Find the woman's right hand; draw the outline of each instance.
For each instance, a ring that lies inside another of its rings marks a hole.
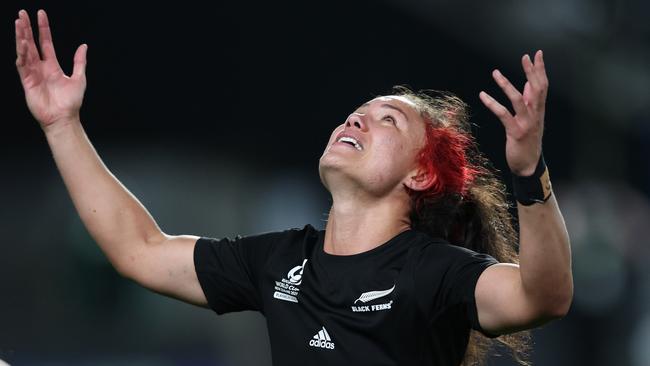
[[[86,83],[86,78],[85,74],[87,45],[83,44],[79,46],[74,56],[74,63],[73,72],[70,77],[64,74],[57,60],[46,13],[42,9],[37,12],[41,55],[40,56],[35,43],[29,17],[25,10],[19,10],[19,17],[15,22],[16,43],[17,57],[16,64],[25,93],[26,102],[32,114],[37,120],[45,132],[54,127],[74,121],[78,121],[80,108],[82,104]]]

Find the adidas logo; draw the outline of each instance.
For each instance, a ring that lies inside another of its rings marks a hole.
[[[323,326],[321,330],[315,335],[313,337],[309,342],[309,346],[328,349],[334,350],[335,345],[324,326]]]

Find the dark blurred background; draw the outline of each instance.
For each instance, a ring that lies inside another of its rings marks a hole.
[[[521,55],[543,48],[550,82],[543,150],[572,240],[575,298],[569,316],[533,331],[534,347],[531,357],[535,365],[650,365],[650,248],[647,230],[650,219],[650,2],[642,0],[618,1],[577,0],[521,1],[324,1],[160,2],[112,1],[90,2],[3,1],[3,92],[0,137],[0,359],[14,365],[270,365],[270,351],[263,316],[249,312],[220,315],[151,293],[118,276],[85,230],[69,198],[39,126],[29,114],[15,68],[13,22],[19,9],[25,8],[33,18],[40,7],[48,11],[58,57],[65,72],[71,72],[73,52],[80,43],[88,43],[88,87],[82,113],[84,127],[106,165],[142,201],[166,233],[222,237],[299,227],[307,223],[323,229],[330,201],[318,178],[317,163],[332,130],[357,106],[397,85],[453,91],[471,106],[475,137],[508,185],[510,180],[504,154],[505,135],[501,123],[482,106],[477,95],[482,89],[507,102],[490,75],[497,67],[520,88],[525,80],[520,63]],[[491,357],[490,365],[514,365],[508,355]]]

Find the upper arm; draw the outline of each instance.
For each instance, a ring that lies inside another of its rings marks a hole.
[[[540,305],[525,293],[521,278],[519,265],[509,263],[499,263],[486,268],[480,276],[476,284],[475,293],[476,305],[479,323],[485,332],[492,334],[506,334],[538,326],[552,319],[540,309]]]
[[[194,248],[199,237],[191,235],[183,235],[173,236],[164,234],[148,243],[138,246],[123,259],[124,266],[120,271],[123,275],[133,280],[144,287],[161,294],[169,296],[196,305],[207,307],[207,301],[198,279],[194,263]]]

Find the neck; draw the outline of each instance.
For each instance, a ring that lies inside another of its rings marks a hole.
[[[402,197],[385,197],[381,199],[367,200],[354,199],[350,197],[337,197],[333,196],[333,204],[330,210],[325,232],[324,245],[325,252],[336,255],[351,255],[368,251],[381,245],[400,233],[410,228],[409,211],[410,211],[409,202]]]

